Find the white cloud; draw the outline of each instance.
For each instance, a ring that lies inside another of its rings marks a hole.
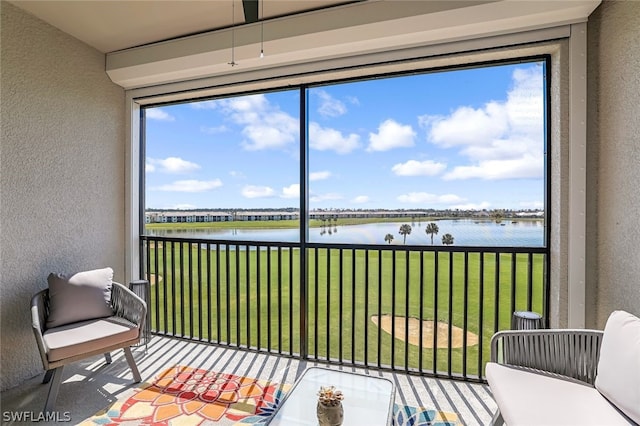
[[[410,160],[406,162],[396,164],[392,167],[392,171],[397,175],[402,176],[434,176],[439,174],[446,169],[446,164],[442,163],[438,163],[430,160],[422,161]]]
[[[475,178],[480,178],[488,180],[493,180],[519,178],[539,178],[541,173],[539,163],[540,159],[528,154],[520,158],[511,159],[489,160],[482,161],[476,165],[468,166],[457,166],[450,172],[443,176],[443,180],[453,180]]]
[[[214,100],[210,100],[208,101],[204,101],[191,103],[189,104],[192,108],[197,109],[214,109],[218,108],[220,101]]]
[[[224,125],[221,125],[217,126],[208,127],[204,126],[201,126],[200,129],[201,132],[207,134],[218,134],[223,133],[229,131],[229,129]]]
[[[420,116],[421,125],[426,127],[428,141],[444,148],[454,148],[459,149],[460,154],[468,159],[469,164],[455,167],[448,173],[444,175],[444,179],[449,180],[478,178],[489,180],[523,178],[542,179],[544,167],[544,109],[542,68],[536,64],[525,68],[517,68],[512,75],[512,86],[508,93],[506,101],[492,101],[480,108],[460,107],[448,116]]]
[[[317,90],[313,92],[320,98],[320,105],[318,109],[318,113],[323,116],[328,117],[335,117],[343,115],[348,111],[344,103],[332,97],[330,94],[323,90]]]
[[[485,202],[477,203],[470,203],[454,205],[450,206],[451,209],[468,210],[481,210],[490,208],[491,204],[491,203],[484,201]]]
[[[339,194],[335,193],[327,193],[325,194],[321,194],[313,195],[310,197],[310,201],[315,202],[321,202],[326,201],[339,200],[343,199],[343,196]]]
[[[273,189],[267,186],[260,186],[248,185],[243,188],[241,192],[244,197],[249,198],[263,198],[270,197],[274,196],[275,192]]]
[[[391,119],[387,119],[379,125],[377,133],[369,133],[369,145],[366,151],[386,151],[397,148],[414,146],[415,142],[416,133],[410,125],[403,125]]]
[[[318,172],[311,172],[309,175],[309,180],[312,181],[316,181],[328,179],[332,175],[330,171],[320,171]]]
[[[229,172],[229,175],[235,178],[242,179],[246,178],[246,177],[243,172],[237,171],[232,170],[232,171]]]
[[[157,170],[166,173],[176,174],[187,173],[200,169],[202,167],[197,164],[178,157],[169,157],[165,159],[161,159],[147,158],[145,169],[148,172],[153,172]]]
[[[459,203],[465,200],[456,195],[452,194],[437,195],[424,192],[412,192],[407,194],[403,194],[397,197],[397,200],[404,203],[410,203],[414,204],[419,203],[440,204],[444,204],[448,205],[454,203]]]
[[[287,187],[282,188],[282,193],[281,197],[284,198],[297,198],[299,197],[300,189],[300,185],[298,184],[292,184]]]
[[[175,204],[177,205],[170,206],[169,209],[174,210],[190,210],[195,209],[198,207],[197,206],[190,204]]]
[[[276,124],[272,126],[265,122],[264,124],[254,124],[246,126],[242,132],[248,139],[248,141],[244,141],[242,145],[246,150],[253,151],[268,149],[280,149],[285,147],[295,141],[295,133],[285,127],[289,126],[283,122],[282,125]],[[287,119],[288,116],[283,118]]]
[[[508,130],[507,113],[503,105],[496,102],[490,102],[480,109],[476,109],[464,106],[457,109],[449,116],[420,116],[420,123],[431,127],[429,138],[430,142],[446,148],[457,146],[484,145],[489,141],[499,137]]]
[[[212,190],[220,187],[223,185],[220,179],[216,179],[211,181],[189,180],[176,181],[170,184],[164,185],[158,187],[152,188],[156,190],[174,192],[182,192],[193,193],[204,192]]]
[[[360,195],[358,196],[357,196],[351,200],[352,203],[356,203],[358,204],[370,202],[368,201],[370,200],[369,196],[364,195]]]
[[[299,127],[298,120],[287,113],[280,110],[278,106],[271,104],[263,94],[258,94],[217,101],[215,108],[220,108],[237,124],[244,126],[241,132],[246,138],[241,145],[247,150],[254,151],[268,149],[280,149],[287,148],[298,140]]]
[[[322,128],[318,123],[312,122],[309,125],[309,147],[320,151],[331,150],[339,154],[346,154],[359,147],[359,139],[360,139],[359,135],[353,133],[343,137],[342,133],[334,129],[328,128]]]
[[[160,108],[147,108],[145,111],[145,117],[148,119],[162,121],[175,121],[175,117],[172,116],[168,113]]]

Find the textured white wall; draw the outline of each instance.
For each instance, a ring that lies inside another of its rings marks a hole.
[[[0,262],[1,390],[11,387],[43,370],[31,329],[29,306],[31,296],[38,290],[46,288],[46,277],[50,271],[68,272],[111,265],[122,278],[124,265],[124,183],[125,133],[124,90],[109,81],[104,69],[104,55],[64,33],[7,3],[1,2],[1,97],[0,194]]]
[[[588,117],[588,229],[590,237],[588,241],[588,303],[589,325],[601,328],[611,311],[622,308],[640,316],[640,1],[604,1],[591,16],[588,25],[588,98],[589,102]]]

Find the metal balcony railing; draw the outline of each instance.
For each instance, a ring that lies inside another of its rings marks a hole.
[[[469,380],[483,380],[484,365],[489,359],[491,337],[496,331],[510,328],[512,312],[525,310],[540,312],[548,323],[548,248],[530,248],[320,244],[306,242],[304,250],[300,243],[211,240],[141,236],[144,276],[151,282],[151,325],[154,333],[245,349],[327,362]]]

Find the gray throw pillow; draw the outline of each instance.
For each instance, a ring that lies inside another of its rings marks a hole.
[[[52,273],[48,276],[49,294],[50,304],[46,327],[51,328],[75,322],[104,317],[112,316],[113,312],[111,308],[111,291],[113,275],[112,267],[95,270],[80,272],[70,276]]]

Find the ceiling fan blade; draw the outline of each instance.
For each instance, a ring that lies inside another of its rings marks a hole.
[[[242,0],[243,7],[245,19],[245,23],[252,23],[258,21],[258,4],[259,0]]]

